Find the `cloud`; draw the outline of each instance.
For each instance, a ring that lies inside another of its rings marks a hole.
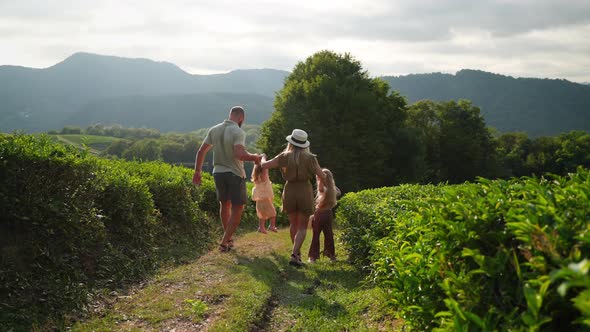
[[[565,77],[572,79],[590,81],[590,74],[587,70],[590,40],[590,0],[489,0],[471,1],[463,0],[337,1],[333,0],[288,2],[267,0],[235,1],[172,0],[165,2],[150,0],[103,0],[94,2],[67,0],[44,2],[29,0],[0,0],[0,36],[7,51],[0,52],[0,64],[16,64],[37,67],[49,66],[78,51],[134,57],[143,57],[174,63],[191,72],[229,71],[233,69],[269,67],[288,70],[314,52],[325,49],[352,53],[374,75],[437,71],[450,72],[463,68],[472,68],[525,76]]]

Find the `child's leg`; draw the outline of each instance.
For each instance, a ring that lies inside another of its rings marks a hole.
[[[328,257],[333,260],[336,260],[335,250],[333,230],[332,226],[333,222],[333,218],[330,214],[330,217],[323,220],[322,227],[324,234],[324,255]]]
[[[276,217],[271,217],[270,220],[270,230],[274,232],[277,232],[276,223]]]
[[[312,216],[312,229],[313,231],[312,236],[312,240],[309,251],[308,256],[310,260],[310,261],[314,261],[319,258],[320,240],[320,224],[319,220],[316,219],[315,216]]]
[[[259,225],[258,232],[260,232],[264,234],[267,234],[266,227],[265,229],[265,224],[266,220],[261,218],[259,220]]]

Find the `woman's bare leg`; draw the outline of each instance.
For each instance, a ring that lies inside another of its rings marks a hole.
[[[297,215],[297,221],[298,227],[294,242],[294,244],[292,254],[296,255],[300,255],[301,247],[305,239],[308,223],[308,218],[310,217],[302,213],[298,212]]]
[[[290,225],[290,236],[293,244],[295,241],[295,237],[298,230],[298,212],[288,213],[288,217]]]

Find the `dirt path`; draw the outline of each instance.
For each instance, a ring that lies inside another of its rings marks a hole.
[[[291,245],[287,229],[268,234],[253,233],[244,234],[236,239],[236,248],[227,254],[213,250],[191,263],[163,272],[141,288],[135,290],[126,295],[117,297],[112,307],[100,316],[74,326],[72,331],[303,331],[394,330],[399,328],[399,324],[382,305],[385,301],[383,292],[379,289],[361,286],[362,276],[343,260],[343,253],[339,252],[341,259],[334,263],[324,259],[300,269],[287,265]],[[303,248],[309,248],[309,237]]]

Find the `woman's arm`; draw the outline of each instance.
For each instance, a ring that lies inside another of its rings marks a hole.
[[[261,163],[261,167],[264,169],[270,169],[279,167],[279,156],[276,156],[276,157],[268,161],[262,161]]]

